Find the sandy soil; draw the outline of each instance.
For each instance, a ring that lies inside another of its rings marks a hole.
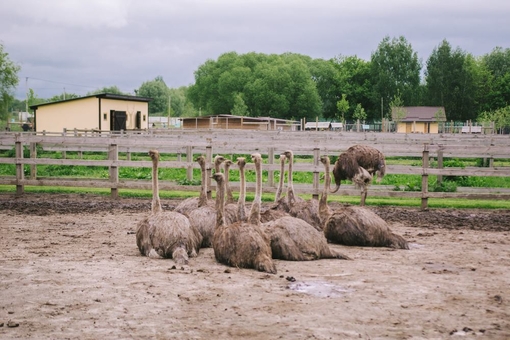
[[[175,268],[173,260],[153,260],[141,256],[136,246],[134,233],[137,223],[149,211],[150,200],[123,199],[116,201],[96,196],[29,195],[19,198],[8,195],[0,195],[0,339],[195,339],[360,339],[434,339],[467,338],[510,339],[510,211],[458,210],[383,208],[371,208],[392,225],[392,229],[410,241],[410,250],[331,246],[352,257],[353,261],[325,260],[310,262],[276,261],[278,275],[269,275],[252,270],[231,268],[216,263],[212,249],[202,249],[189,266]],[[163,200],[164,209],[172,209],[177,201]]]

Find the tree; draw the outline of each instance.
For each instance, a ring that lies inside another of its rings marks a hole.
[[[195,84],[190,87],[188,97],[195,107],[206,111],[210,114],[219,114],[233,111],[237,95],[241,94],[247,109],[246,113],[252,116],[270,116],[278,118],[289,119],[305,117],[310,118],[321,114],[322,106],[321,99],[310,71],[310,58],[301,55],[289,53],[278,55],[270,55],[251,53],[239,55],[233,51],[220,56],[217,61],[207,60],[195,73]]]
[[[391,40],[387,35],[379,45],[377,49],[371,56],[371,72],[373,84],[372,103],[376,108],[380,103],[382,98],[384,103],[389,103],[391,99],[392,95],[400,91],[402,98],[409,105],[415,105],[420,102],[419,93],[421,63],[416,52],[414,52],[412,47],[403,36]],[[388,116],[389,105],[383,107],[384,116]]]
[[[474,119],[477,115],[478,107],[477,100],[480,96],[478,91],[483,77],[475,59],[470,55],[466,53],[459,48],[453,50],[447,41],[443,40],[439,46],[435,48],[427,61],[425,73],[426,87],[426,95],[425,104],[433,106],[444,106],[449,119],[454,120],[463,120]]]
[[[241,93],[238,93],[234,95],[234,105],[231,112],[232,115],[242,116],[246,116],[248,112],[248,109],[244,101],[243,97]]]
[[[342,94],[342,99],[338,101],[336,107],[337,105],[338,112],[340,112],[340,117],[341,122],[344,122],[345,120],[345,114],[349,109],[349,102],[346,98],[346,94]]]
[[[364,109],[360,103],[357,103],[357,104],[354,110],[353,117],[354,119],[359,120],[362,122],[366,121],[367,115]]]
[[[505,106],[507,107],[500,108],[493,111],[486,111],[481,113],[478,118],[478,122],[494,122],[495,128],[501,132],[505,128],[510,128],[510,106]]]
[[[107,86],[104,87],[87,93],[87,95],[92,95],[105,93],[112,94],[124,95],[128,95],[128,93],[123,93],[117,86],[113,86],[105,87]]]
[[[1,116],[5,119],[8,115],[8,110],[10,101],[12,101],[13,97],[12,92],[19,82],[18,73],[21,68],[20,66],[11,61],[7,52],[4,52],[4,48],[2,44],[0,44],[0,112]]]
[[[484,55],[481,59],[481,65],[488,73],[487,79],[483,82],[488,89],[485,94],[486,100],[484,104],[483,109],[487,111],[494,110],[505,107],[510,103],[510,48],[504,49],[500,47],[495,47],[491,53]]]
[[[379,109],[373,105],[371,95],[372,97],[372,83],[370,71],[370,62],[365,61],[355,56],[351,56],[347,57],[343,56],[337,56],[332,62],[336,70],[336,85],[335,90],[337,94],[337,101],[339,98],[338,93],[346,94],[350,101],[356,103],[360,103],[367,111],[367,117],[375,118],[379,116],[380,112],[375,110]],[[352,112],[346,111],[346,119],[351,118]]]
[[[404,119],[406,115],[406,112],[404,108],[404,102],[401,97],[400,92],[401,91],[397,91],[397,93],[390,102],[389,104],[391,111],[392,116],[392,120],[396,122],[396,123],[398,127],[398,123]]]
[[[163,114],[167,114],[169,107],[169,93],[168,88],[165,83],[161,76],[157,76],[153,81],[148,81],[143,83],[137,91],[137,95],[143,97],[152,98],[152,101],[149,102],[149,114],[154,114],[158,113]]]

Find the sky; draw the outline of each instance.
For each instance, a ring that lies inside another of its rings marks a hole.
[[[10,60],[22,67],[19,73],[20,82],[14,94],[17,99],[25,99],[27,90],[32,88],[38,98],[47,98],[64,93],[72,93],[83,96],[92,91],[116,85],[123,92],[132,94],[145,82],[161,76],[169,88],[193,85],[194,72],[209,59],[216,60],[223,53],[234,51],[240,54],[252,52],[269,54],[296,53],[316,58],[329,59],[339,56],[355,56],[368,61],[386,35],[391,38],[405,37],[424,65],[432,52],[446,39],[452,47],[479,56],[489,53],[496,47],[510,48],[510,0],[427,0],[342,0],[103,0],[2,0],[0,7],[0,41]]]

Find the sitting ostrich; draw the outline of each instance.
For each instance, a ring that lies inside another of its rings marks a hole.
[[[378,182],[384,177],[386,169],[386,164],[384,155],[378,150],[372,147],[364,145],[355,145],[350,147],[347,151],[341,154],[338,158],[333,169],[333,173],[336,185],[335,189],[331,191],[333,193],[338,191],[342,180],[351,180],[355,185],[361,189],[361,200],[360,205],[364,207],[367,194],[368,186],[372,181],[373,176],[377,173],[377,180]]]
[[[214,201],[207,199],[207,190],[208,190],[206,181],[207,177],[206,168],[206,161],[205,156],[202,155],[197,157],[196,161],[199,163],[201,171],[201,189],[199,197],[194,197],[188,198],[184,200],[175,207],[174,211],[187,215],[192,211],[203,205],[208,204],[214,207]],[[222,156],[217,155],[214,159],[214,165],[215,169],[219,170],[221,163],[226,159]]]
[[[293,163],[294,155],[291,150],[284,151],[284,154],[288,161],[288,167],[287,200],[287,206],[282,205],[291,216],[299,218],[307,222],[320,231],[322,231],[322,227],[320,221],[318,202],[316,199],[309,200],[305,200],[295,195],[293,184]]]
[[[239,221],[232,224],[226,224],[224,216],[225,192],[225,185],[224,174],[218,172],[212,176],[217,183],[217,193],[216,197],[217,219],[216,227],[213,238],[213,247],[216,260],[219,262],[230,266],[244,268],[253,268],[265,272],[276,274],[277,270],[272,260],[272,255],[268,237],[262,230],[260,226],[261,182],[262,178],[261,169],[261,158],[260,154],[253,154],[251,159],[255,162],[257,183],[256,188],[255,198],[250,211],[250,215],[248,221]]]
[[[288,215],[285,209],[288,211],[288,205],[285,197],[281,197],[283,189],[285,169],[285,163],[286,157],[283,153],[280,156],[280,174],[278,186],[275,195],[274,204],[271,205],[263,211],[261,213],[261,223],[269,222],[281,217]]]
[[[330,160],[328,156],[322,156],[320,161],[324,164],[325,170],[325,181],[324,188],[319,201],[319,209],[325,237],[331,242],[351,246],[388,247],[402,249],[409,249],[407,241],[401,236],[393,233],[386,222],[376,214],[364,207],[356,206],[346,206],[334,211],[330,209],[327,203],[327,196],[330,189]]]
[[[196,229],[192,228],[187,217],[179,213],[172,211],[163,211],[161,205],[159,194],[158,171],[159,153],[156,149],[149,152],[153,164],[152,179],[153,196],[151,207],[151,213],[138,224],[136,235],[136,242],[141,254],[153,258],[172,258],[179,265],[187,264],[190,257],[197,256],[202,238],[200,234]]]

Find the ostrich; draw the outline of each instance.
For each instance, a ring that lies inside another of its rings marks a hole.
[[[194,197],[188,198],[184,200],[175,207],[174,211],[187,215],[192,211],[203,205],[208,204],[214,206],[214,202],[207,199],[207,190],[208,190],[206,181],[207,177],[206,170],[206,161],[205,156],[201,155],[195,160],[199,163],[201,170],[201,189],[199,197]],[[225,159],[221,156],[217,155],[214,159],[214,164],[216,171],[219,171],[220,165]]]
[[[280,197],[283,190],[286,156],[282,153],[280,156],[280,173],[279,182],[275,196],[274,204],[270,206],[261,213],[261,222],[264,223],[272,221],[284,216],[289,215],[284,209],[286,208],[288,212],[288,205],[286,201],[286,197]]]
[[[245,187],[244,190],[243,197],[241,197],[241,192],[237,203],[234,202],[233,194],[230,187],[229,178],[229,172],[230,166],[234,163],[230,160],[226,159],[223,163],[225,172],[224,171],[225,176],[224,176],[226,191],[226,195],[225,214],[224,214],[226,223],[229,224],[239,221],[245,221],[247,212],[245,206]],[[238,157],[236,163],[239,168],[240,176],[243,177],[240,182],[244,181],[244,169],[246,162],[244,157]]]
[[[330,209],[327,203],[327,196],[330,189],[330,160],[328,156],[322,156],[320,161],[324,164],[325,170],[325,179],[324,189],[321,195],[319,203],[319,209],[325,237],[331,242],[351,246],[388,247],[402,249],[409,249],[407,241],[401,236],[393,233],[386,222],[370,210],[364,207],[354,206],[347,206],[334,211]]]
[[[361,189],[361,200],[360,205],[364,207],[367,194],[368,186],[372,181],[373,176],[377,174],[377,180],[379,183],[385,174],[386,168],[385,156],[380,151],[372,147],[364,145],[355,145],[350,147],[347,151],[341,154],[338,158],[333,169],[333,173],[336,185],[335,189],[331,191],[333,193],[338,191],[342,180],[352,180],[355,185]]]
[[[249,222],[239,221],[232,224],[226,224],[224,216],[225,190],[225,185],[224,174],[220,173],[216,173],[212,176],[217,183],[216,205],[217,211],[217,218],[216,227],[213,238],[213,246],[215,257],[218,262],[226,264],[230,266],[244,268],[253,268],[265,272],[276,274],[277,270],[272,260],[272,255],[268,237],[261,229],[259,220],[260,216],[261,194],[261,158],[260,154],[253,154],[252,159],[255,163],[257,175],[257,181],[255,198],[251,208]]]
[[[301,198],[295,195],[294,191],[293,182],[293,162],[294,156],[292,150],[288,150],[284,152],[289,164],[288,170],[287,206],[288,204],[287,211],[290,215],[301,219],[307,222],[316,228],[317,230],[322,231],[320,220],[319,212],[318,201],[314,199],[308,201]],[[283,206],[285,210],[285,205],[283,205]]]
[[[187,217],[179,213],[172,211],[163,211],[161,205],[159,194],[158,171],[159,153],[156,149],[149,152],[153,164],[152,179],[153,195],[150,214],[138,224],[136,235],[136,242],[141,254],[153,258],[172,258],[178,265],[187,264],[190,257],[194,257],[197,255],[202,238],[200,234],[196,229],[192,228]]]

